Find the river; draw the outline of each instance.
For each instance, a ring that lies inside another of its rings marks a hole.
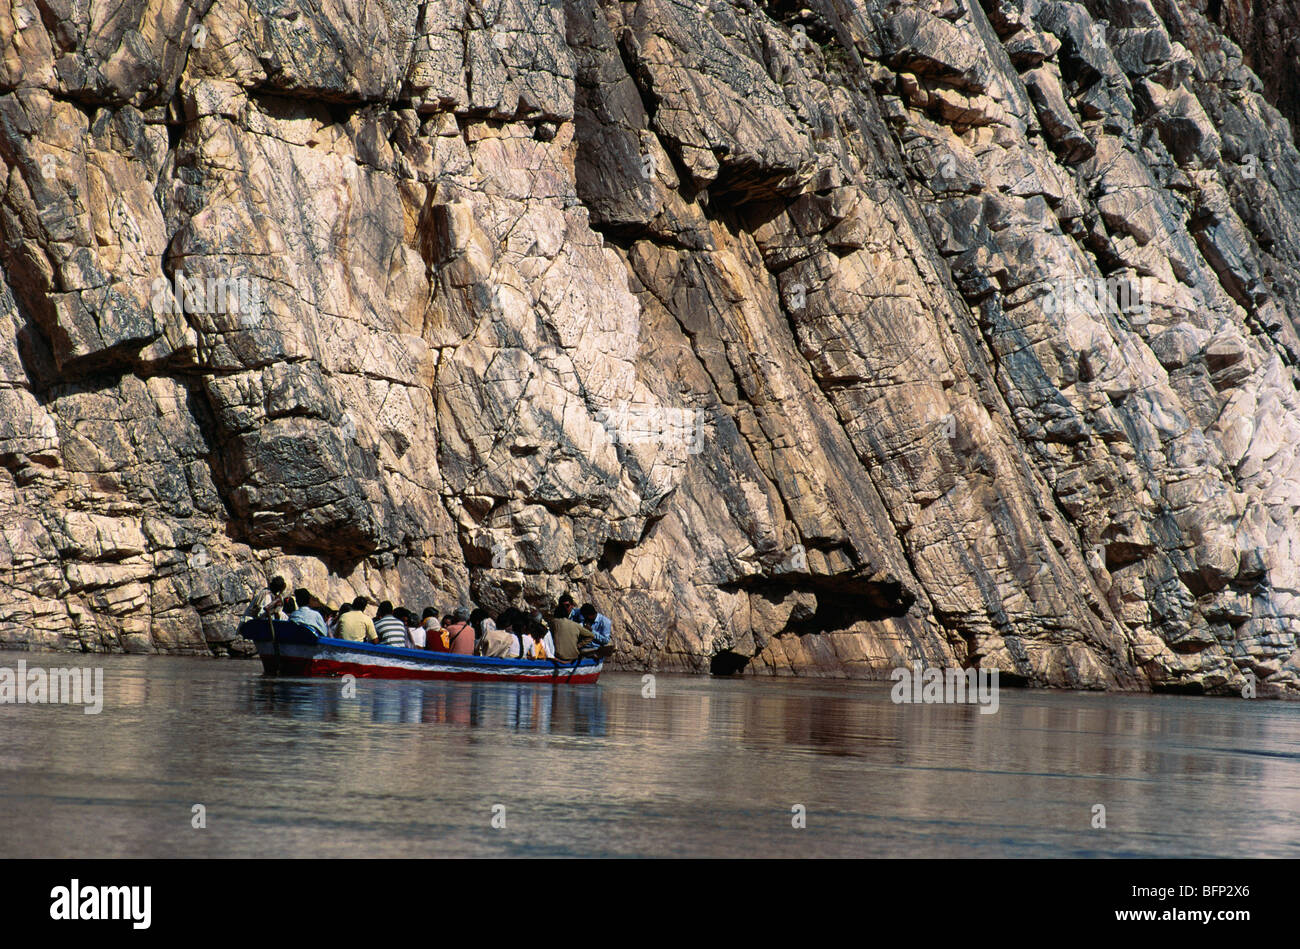
[[[102,667],[104,695],[99,715],[71,705],[0,704],[0,857],[439,856],[969,857],[1300,856],[1300,704],[1261,700],[1003,690],[995,715],[971,705],[893,704],[888,682],[703,677],[606,673],[595,687],[358,681],[352,694],[337,680],[272,680],[253,662],[155,656],[67,656],[3,653],[0,666]]]

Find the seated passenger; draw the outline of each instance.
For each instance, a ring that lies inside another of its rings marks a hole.
[[[297,619],[291,614],[288,619],[319,629],[321,635],[329,635],[324,618],[316,607],[311,604],[320,602],[305,588],[300,588],[295,591],[293,598],[297,605],[297,611],[300,615]]]
[[[373,643],[378,642],[378,636],[373,622],[365,612],[368,602],[367,598],[363,595],[359,595],[352,602],[348,611],[340,616],[338,631],[338,638],[352,641]]]
[[[475,654],[477,654],[477,645],[484,633],[484,624],[487,623],[496,628],[490,614],[486,609],[481,608],[477,608],[470,614],[469,621],[474,630],[475,636]]]
[[[338,607],[331,604],[325,604],[322,611],[322,615],[325,620],[327,630],[330,637],[335,637],[337,629],[339,614]]]
[[[394,608],[390,601],[385,600],[380,603],[374,623],[374,627],[381,645],[401,647],[406,647],[405,623],[394,614]]]
[[[530,620],[522,637],[523,657],[529,659],[543,660],[556,658],[554,643],[550,630],[541,622]]]
[[[491,628],[485,628],[484,633],[477,645],[477,654],[483,656],[505,658],[520,658],[520,643],[513,633],[508,630],[496,628],[494,623]]]
[[[558,659],[565,661],[572,661],[579,658],[579,649],[582,641],[590,639],[590,634],[584,627],[569,618],[571,601],[567,604],[563,598],[557,604],[554,617],[551,622],[555,654]]]
[[[402,618],[406,626],[406,640],[409,648],[424,649],[427,640],[425,628],[421,621],[411,610],[403,609]]]
[[[420,624],[423,631],[423,649],[434,651],[445,651],[441,641],[441,631],[442,627],[435,608],[428,607],[424,609]]]
[[[583,625],[591,631],[594,642],[593,646],[604,647],[612,646],[612,624],[608,617],[598,612],[592,603],[587,603],[582,606],[580,610]]]
[[[328,636],[328,631],[323,619],[317,611],[312,609],[308,606],[297,606],[295,599],[291,597],[286,600],[286,609],[290,609],[289,621],[302,624],[311,628],[320,636]]]
[[[456,610],[450,623],[445,626],[448,636],[447,651],[466,655],[473,655],[475,644],[474,628],[469,621],[472,612],[467,608],[461,607]]]

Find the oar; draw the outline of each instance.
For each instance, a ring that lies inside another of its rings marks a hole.
[[[568,679],[571,679],[582,659],[581,652],[570,668],[568,674]],[[562,661],[555,657],[550,657],[550,661],[554,664],[555,668],[553,671],[557,678],[560,673],[560,665]]]

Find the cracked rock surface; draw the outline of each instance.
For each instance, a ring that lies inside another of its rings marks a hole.
[[[111,9],[74,0],[0,0],[0,645],[29,649],[247,654],[237,616],[273,572],[334,602],[363,593],[414,607],[543,605],[568,589],[611,615],[621,667],[877,677],[906,662],[998,668],[1009,682],[1068,688],[1300,693],[1300,171],[1286,68],[1247,57],[1228,35],[1286,48],[1300,15],[1265,29],[1259,5],[1228,0],[811,0],[526,0],[131,1]]]

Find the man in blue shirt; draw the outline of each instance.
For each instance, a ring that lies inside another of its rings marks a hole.
[[[608,617],[598,612],[592,603],[587,603],[575,611],[574,620],[580,622],[591,631],[595,645],[599,647],[609,647],[612,643],[612,624]]]
[[[288,615],[289,621],[298,623],[311,628],[321,636],[328,636],[328,631],[324,620],[317,611],[307,606],[304,597],[304,605],[298,606],[294,598],[287,598],[286,607],[291,605],[295,607]]]
[[[323,636],[328,636],[328,629],[324,619],[320,612],[312,606],[312,602],[320,602],[305,588],[299,588],[295,591],[294,598],[298,608],[289,616],[289,620],[311,627]]]

